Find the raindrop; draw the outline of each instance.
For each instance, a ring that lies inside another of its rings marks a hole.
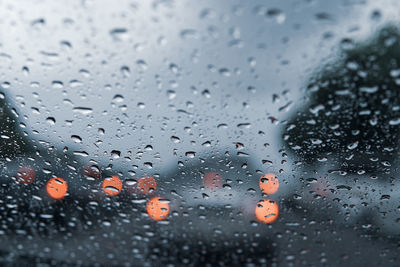
[[[73,112],[79,113],[85,115],[87,115],[93,112],[93,109],[88,107],[75,107],[74,109],[73,107]]]
[[[173,143],[179,143],[180,142],[180,138],[175,136],[171,136],[170,138]]]
[[[192,29],[185,29],[180,32],[180,35],[182,39],[197,38],[197,34],[196,30]]]
[[[251,124],[249,123],[239,123],[237,126],[238,128],[247,129],[251,127]]]
[[[172,100],[173,99],[176,97],[176,92],[173,90],[168,90],[167,93],[168,99]]]
[[[120,158],[121,154],[122,153],[118,150],[112,150],[111,153],[111,157],[115,159]]]
[[[219,72],[222,76],[229,77],[231,76],[230,70],[226,68],[221,68],[219,71]]]
[[[127,66],[122,66],[120,70],[122,74],[123,78],[124,76],[125,78],[130,76],[130,68]]]
[[[124,97],[122,95],[118,94],[113,97],[113,101],[117,102],[115,103],[120,103],[124,101]]]
[[[56,121],[54,117],[48,117],[47,119],[46,117],[46,121],[51,125],[55,125]]]
[[[146,62],[147,61],[141,60],[137,60],[136,63],[139,68],[144,71],[147,70],[148,66]]]
[[[268,10],[267,11],[265,15],[267,16],[267,17],[275,19],[276,23],[281,24],[285,22],[286,18],[285,14],[279,9],[277,8],[272,8]]]
[[[196,153],[192,151],[189,151],[185,153],[186,156],[190,158],[194,158]]]
[[[112,37],[114,41],[122,41],[127,39],[128,37],[128,32],[126,28],[115,28],[111,30],[110,29],[110,34]]]
[[[359,143],[360,142],[356,141],[352,143],[347,146],[348,149],[352,150],[356,148],[357,148],[357,147]]]
[[[80,136],[76,135],[71,135],[71,139],[75,142],[78,143],[82,143],[82,138]]]
[[[144,162],[143,165],[149,169],[152,169],[153,168],[153,164],[150,162]]]
[[[397,119],[393,119],[389,121],[389,124],[393,126],[398,125],[400,124],[400,118],[395,118]]]

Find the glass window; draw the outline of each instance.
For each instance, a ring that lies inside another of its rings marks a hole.
[[[399,2],[389,0],[373,1],[357,0],[325,1],[303,0],[277,1],[90,1],[21,1],[3,0],[0,6],[0,265],[77,266],[337,266],[396,266],[399,262],[400,201],[399,186],[400,92],[400,47]]]

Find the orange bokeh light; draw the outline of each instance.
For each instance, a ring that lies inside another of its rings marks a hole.
[[[36,177],[36,175],[35,171],[31,168],[26,166],[22,166],[17,172],[16,177],[18,183],[23,184],[31,184],[35,181]]]
[[[146,176],[148,177],[143,177],[138,180],[137,184],[137,188],[140,193],[144,194],[148,194],[157,189],[157,183],[154,177],[150,176]]]
[[[120,178],[118,176],[114,175],[115,176],[109,177],[104,179],[102,185],[103,191],[107,194],[111,196],[113,196],[117,195],[121,192],[122,188],[122,182]]]
[[[49,196],[53,198],[54,199],[59,200],[64,198],[68,190],[68,186],[66,181],[65,180],[61,178],[55,177],[56,178],[52,178],[47,182],[46,186],[46,190]]]
[[[331,195],[332,194],[330,190],[332,189],[332,187],[328,180],[325,178],[318,178],[316,182],[311,185],[313,191],[318,195],[322,197],[326,197]]]
[[[209,172],[204,175],[203,182],[205,187],[209,189],[214,190],[218,188],[222,187],[223,182],[222,175],[216,172]]]
[[[159,221],[165,220],[168,217],[170,208],[168,203],[160,200],[162,198],[158,197],[154,197],[147,202],[146,209],[149,216],[151,218],[154,220]]]
[[[95,164],[87,163],[89,164],[85,165],[82,171],[82,172],[84,176],[96,179],[99,179],[101,176],[101,171],[99,167]]]
[[[260,177],[259,184],[260,189],[264,192],[263,193],[270,195],[275,193],[278,191],[279,187],[279,181],[274,174],[270,173],[269,173]]]
[[[267,224],[272,223],[278,218],[279,214],[279,208],[277,204],[274,200],[268,199],[264,200],[262,200],[258,202],[255,210],[255,214],[259,222]]]

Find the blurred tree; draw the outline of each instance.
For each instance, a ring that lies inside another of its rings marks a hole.
[[[359,43],[355,43],[350,39],[342,39],[340,60],[324,66],[310,79],[305,92],[307,103],[289,119],[283,134],[284,143],[289,151],[308,164],[316,164],[320,162],[326,162],[330,168],[335,168],[346,172],[371,173],[380,173],[387,172],[397,157],[399,147],[400,101],[400,33],[397,27],[390,25],[381,29],[369,40]]]
[[[33,147],[32,142],[29,141],[27,135],[22,130],[20,126],[19,114],[15,108],[13,108],[9,99],[4,93],[4,89],[0,87],[0,140],[0,152],[1,158],[12,158],[22,154],[26,154],[28,151],[32,151]]]

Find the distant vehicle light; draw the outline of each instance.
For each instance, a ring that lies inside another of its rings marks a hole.
[[[35,181],[36,177],[36,173],[35,172],[32,168],[25,166],[23,166],[18,170],[16,175],[16,179],[19,184],[31,184]]]
[[[221,188],[223,183],[222,175],[216,172],[209,172],[204,175],[203,182],[205,187],[209,189],[214,190],[218,188]]]
[[[94,164],[90,164],[85,165],[82,171],[84,176],[96,179],[99,179],[101,176],[101,172],[100,168],[96,165]]]
[[[262,176],[259,181],[259,186],[262,191],[266,194],[271,195],[277,192],[279,188],[279,181],[274,174],[270,173],[269,173]]]
[[[154,220],[159,221],[165,220],[168,217],[170,208],[168,203],[160,200],[162,198],[158,197],[154,197],[147,202],[146,209],[149,216],[151,218]]]
[[[258,202],[256,207],[255,210],[255,214],[259,222],[267,224],[272,223],[277,220],[277,219],[279,215],[279,208],[277,204],[274,200],[269,199],[265,199]]]
[[[120,178],[118,176],[114,175],[115,176],[109,177],[104,179],[102,185],[103,191],[107,194],[111,196],[113,196],[117,195],[121,192],[122,188],[122,182]]]
[[[137,185],[138,192],[143,194],[147,194],[151,193],[157,189],[157,183],[155,178],[151,176],[145,176],[147,177],[143,177],[138,180]]]
[[[59,200],[64,198],[68,190],[68,186],[66,181],[65,180],[61,178],[55,177],[56,178],[52,178],[47,182],[46,186],[46,190],[49,196],[54,199]]]

